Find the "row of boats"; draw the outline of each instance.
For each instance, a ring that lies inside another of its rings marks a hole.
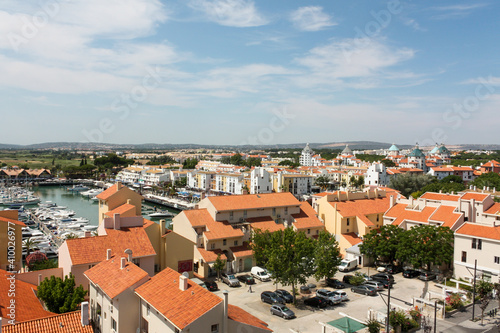
[[[30,191],[26,188],[14,186],[15,187],[4,187],[0,188],[0,205],[5,206],[16,206],[18,207],[26,205],[34,205],[40,203],[40,198],[34,195],[34,192]]]

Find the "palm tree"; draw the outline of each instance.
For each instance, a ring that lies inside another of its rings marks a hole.
[[[27,253],[27,257],[30,253],[30,250],[33,250],[34,248],[34,244],[35,244],[31,238],[29,238],[25,240],[24,245],[26,247]]]

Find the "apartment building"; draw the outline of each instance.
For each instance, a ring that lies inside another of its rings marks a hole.
[[[96,196],[99,200],[99,224],[101,224],[105,217],[107,212],[114,210],[126,203],[135,207],[135,212],[134,216],[140,216],[142,209],[142,203],[143,197],[139,194],[131,189],[125,186],[120,182],[118,182]],[[119,211],[118,213],[123,213],[123,211]]]
[[[277,172],[273,177],[273,188],[275,192],[289,192],[298,197],[304,195],[311,193],[311,187],[314,181],[314,176],[308,175],[298,174],[294,174],[281,172]]]
[[[212,189],[216,174],[214,171],[201,171],[195,170],[187,173],[187,185],[191,188],[209,192]]]
[[[474,180],[474,170],[472,167],[468,167],[442,166],[436,167],[430,167],[428,174],[435,177],[439,180],[452,175],[460,177],[465,184],[473,180]]]

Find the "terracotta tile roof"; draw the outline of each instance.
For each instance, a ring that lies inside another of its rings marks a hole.
[[[117,183],[107,189],[96,196],[99,199],[106,200],[113,195],[118,192],[119,189],[118,188],[119,184]]]
[[[470,200],[474,199],[476,201],[480,202],[484,201],[488,196],[489,198],[489,194],[472,192],[466,192],[462,197],[463,200]]]
[[[344,233],[342,234],[341,234],[344,238],[345,239],[353,246],[362,242],[362,239],[358,237],[355,233]]]
[[[8,222],[6,223],[10,222],[14,224],[19,225],[23,227],[27,226],[23,222],[13,219],[6,218],[4,217],[0,217],[0,222]]]
[[[237,306],[229,304],[228,307],[228,318],[231,320],[242,323],[272,332],[272,330],[268,328],[268,324],[265,322],[254,316]],[[244,329],[241,331],[245,331]]]
[[[62,314],[52,315],[46,318],[33,320],[25,321],[12,325],[2,326],[2,333],[76,333],[93,333],[92,325],[81,326],[81,316],[80,311],[75,311]]]
[[[364,199],[354,200],[335,202],[336,201],[329,202],[333,207],[337,206],[337,209],[343,217],[351,217],[364,215],[364,216],[373,214],[384,213],[388,210],[390,203],[390,199],[388,195],[387,197],[381,198]],[[396,195],[395,192],[390,195]]]
[[[435,212],[436,208],[437,207],[433,207],[425,206],[421,211],[415,210],[409,210],[405,209],[402,213],[402,214],[398,216],[392,224],[395,225],[399,226],[402,222],[407,221],[411,221],[421,223],[428,223],[429,219],[430,216]]]
[[[464,213],[459,213],[454,211],[458,208],[451,206],[440,205],[436,210],[430,217],[429,220],[443,222],[442,226],[445,227],[449,227],[451,230],[454,225],[460,218],[463,214]]]
[[[208,240],[212,240],[228,238],[241,237],[244,235],[240,228],[234,228],[226,221],[215,221],[209,213],[207,209],[196,209],[192,210],[189,210],[181,212],[184,213],[193,227],[201,227],[205,225],[206,229],[203,233]]]
[[[148,277],[148,273],[143,270],[131,262],[127,261],[125,267],[121,269],[121,257],[114,255],[111,259],[103,261],[90,269],[84,272],[84,274],[93,284],[98,286],[102,291],[112,299],[119,295],[124,291],[145,278]]]
[[[442,193],[426,192],[420,198],[420,199],[424,199],[436,201],[458,201],[460,197],[460,195],[454,195]]]
[[[16,279],[15,282],[15,321],[18,322],[42,318],[53,315],[53,313],[45,310],[35,293],[38,287],[29,283]],[[10,282],[7,278],[11,276],[9,272],[0,269],[0,317],[4,318],[3,324],[6,324],[6,321],[11,319],[7,316],[10,311],[8,307],[10,304],[12,297],[9,296]]]
[[[284,230],[285,228],[284,224],[280,223],[276,223],[270,216],[265,216],[263,217],[251,218],[247,219],[247,222],[250,222],[252,229],[258,229],[262,231],[266,231],[273,232],[280,230]]]
[[[207,290],[190,280],[188,280],[188,288],[184,291],[180,290],[179,285],[180,274],[169,268],[167,268],[150,279],[152,280],[145,283],[136,289],[136,293],[178,328],[182,330],[219,304],[223,302],[221,298]]]
[[[485,211],[485,213],[489,214],[493,214],[495,215],[499,214],[500,210],[500,203],[494,203],[490,208]]]
[[[135,212],[136,208],[134,205],[128,204],[124,204],[112,210],[105,213],[106,216],[113,217],[114,215],[115,214],[119,214],[124,217],[130,216],[135,216]],[[134,213],[131,215],[130,214],[130,213]]]
[[[493,227],[489,226],[479,225],[475,223],[466,223],[454,232],[455,234],[472,236],[474,237],[478,237],[500,241],[500,226]]]
[[[156,253],[144,229],[147,226],[154,222],[144,219],[145,222],[144,227],[124,228],[120,230],[106,229],[107,235],[83,238],[70,239],[66,240],[69,252],[73,265],[90,264],[100,262],[106,259],[107,249],[111,249],[113,255],[117,254],[122,255],[127,248],[133,250],[133,257],[139,257],[155,255]]]
[[[494,160],[492,160],[488,162],[480,166],[487,167],[500,167],[500,163]]]
[[[295,220],[293,226],[298,230],[311,228],[324,227],[323,223],[318,219],[314,210],[308,202],[302,202],[300,208],[300,213],[296,214],[292,214]]]
[[[281,193],[254,194],[246,195],[240,195],[222,196],[208,197],[209,202],[210,201],[217,211],[243,210],[247,209],[268,208],[290,206],[298,206],[300,203],[291,193],[287,192]]]
[[[221,255],[221,259],[227,260],[227,256],[220,249],[210,250],[206,250],[203,248],[196,248],[196,249],[200,254],[204,260],[204,261],[208,263],[215,262],[219,254]]]
[[[234,247],[230,247],[231,251],[236,258],[243,257],[252,256],[253,254],[252,248],[250,246],[248,242],[244,242],[243,245],[238,246]]]

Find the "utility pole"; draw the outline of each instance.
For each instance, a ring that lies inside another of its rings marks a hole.
[[[434,306],[435,307],[434,312],[434,333],[438,332],[437,331],[437,301],[435,301]]]
[[[388,288],[388,292],[387,309],[387,313],[386,328],[386,332],[387,332],[391,331],[389,329],[390,323],[389,325],[390,308],[390,297],[391,283],[389,280]]]
[[[476,281],[477,263],[477,259],[475,260],[474,271],[473,289],[473,297],[472,304],[473,302],[472,309],[472,320],[474,320],[475,316],[475,307],[476,289]]]

